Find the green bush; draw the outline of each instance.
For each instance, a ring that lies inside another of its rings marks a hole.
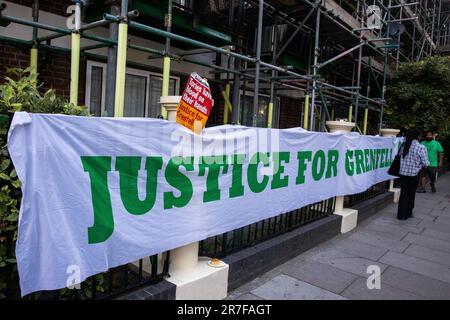
[[[6,298],[6,269],[11,274],[15,275],[14,284],[18,282],[14,245],[17,238],[17,232],[19,209],[21,196],[20,183],[8,153],[6,141],[10,112],[23,111],[35,113],[56,113],[85,116],[89,115],[86,108],[82,106],[74,106],[55,94],[54,90],[50,89],[43,94],[39,92],[43,84],[38,84],[36,74],[31,73],[29,69],[9,68],[6,73],[8,75],[4,77],[5,83],[0,85],[0,112],[2,116],[0,123],[0,299]],[[75,294],[79,298],[89,298],[90,294],[89,290],[61,290],[60,298],[72,298]],[[18,286],[11,295],[7,298],[18,298]],[[7,256],[8,245],[11,249],[10,255]],[[102,275],[96,282],[102,284]],[[31,295],[30,298],[36,298],[40,295]],[[97,289],[102,292],[101,284]],[[7,243],[8,237],[12,243]]]

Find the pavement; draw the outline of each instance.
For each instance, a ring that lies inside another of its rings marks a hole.
[[[414,217],[402,222],[396,219],[397,204],[393,204],[362,222],[350,232],[335,237],[290,260],[229,293],[227,300],[308,300],[321,299],[386,300],[397,299],[401,300],[450,299],[450,173],[438,178],[436,185],[437,191],[434,195],[427,189],[427,193],[416,194]]]

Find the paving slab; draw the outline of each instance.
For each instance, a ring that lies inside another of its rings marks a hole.
[[[236,298],[235,300],[264,300],[263,298],[256,296],[250,293],[245,293],[247,294],[244,294]]]
[[[341,251],[335,250],[329,250],[327,251],[323,251],[313,256],[311,259],[337,268],[351,273],[365,277],[368,276],[367,271],[368,266],[375,265],[379,266],[382,271],[387,267],[385,264],[375,261],[364,258],[359,257],[345,253]]]
[[[428,214],[430,215],[437,216],[450,217],[450,210],[433,210]]]
[[[450,242],[448,241],[443,240],[425,236],[423,235],[412,234],[408,234],[402,241],[407,242],[419,245],[425,247],[439,250],[441,251],[450,252]]]
[[[407,248],[407,249],[404,253],[408,255],[434,262],[442,264],[450,267],[450,253],[421,246],[413,244],[412,245]]]
[[[337,241],[331,246],[328,248],[340,251],[350,254],[354,256],[365,258],[371,260],[376,261],[387,252],[387,249],[378,247],[365,243],[348,238],[341,240]]]
[[[450,229],[449,232],[443,232],[430,229],[424,229],[424,230],[421,234],[429,237],[443,240],[450,241]]]
[[[449,226],[439,223],[435,222],[437,221],[431,222],[433,221],[422,220],[418,225],[419,227],[423,227],[429,229],[442,232],[450,232],[450,230]]]
[[[433,215],[419,213],[415,213],[414,216],[416,218],[423,219],[421,220],[435,221],[437,218],[437,216],[431,216]]]
[[[396,213],[395,215],[387,216],[385,215],[379,218],[379,221],[381,221],[395,225],[400,226],[411,226],[422,227],[419,225],[422,221],[423,220],[416,218],[411,218],[407,220],[398,220],[396,217]]]
[[[285,275],[279,275],[251,292],[253,294],[264,299],[275,300],[314,300],[318,299],[323,300],[345,300],[345,298],[341,296],[299,280]]]
[[[380,260],[382,263],[427,276],[432,278],[438,280],[450,283],[450,267],[449,267],[433,262],[414,257],[404,254],[390,251],[384,256]]]
[[[398,224],[394,224],[389,221],[377,219],[378,220],[374,220],[371,224],[371,226],[375,226],[377,228],[381,228],[389,230],[396,230],[399,232],[403,232],[420,234],[426,229],[423,227],[412,226],[408,225],[399,223]]]
[[[390,266],[383,273],[381,279],[382,287],[385,283],[391,286],[402,289],[429,299],[450,299],[450,284],[445,282],[441,281],[419,274]]]
[[[450,215],[449,217],[445,217],[441,215],[440,217],[439,215],[435,221],[437,223],[443,224],[448,226],[449,232],[450,230]]]
[[[381,286],[380,289],[369,289],[367,285],[367,279],[363,278],[359,278],[342,293],[342,296],[346,297],[353,300],[422,300],[425,298],[409,292],[389,285],[385,283],[381,282]]]
[[[358,276],[323,263],[307,260],[309,261],[298,261],[298,263],[287,266],[282,272],[287,275],[335,293],[340,293],[359,277]]]
[[[389,239],[386,238],[382,235],[373,234],[362,231],[355,233],[348,238],[350,239],[373,245],[374,246],[391,250],[398,252],[403,252],[407,248],[409,244],[405,242],[397,240]]]

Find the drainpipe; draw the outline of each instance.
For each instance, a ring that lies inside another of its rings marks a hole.
[[[38,29],[37,27],[33,27],[33,41],[32,47],[30,53],[30,74],[36,75],[35,74],[37,73],[38,63],[38,45],[37,41],[38,33]],[[39,18],[39,0],[34,0],[32,7],[32,14],[33,20],[34,22],[38,22]]]
[[[163,59],[163,75],[162,92],[162,96],[169,96],[170,72],[170,38],[166,37],[165,50],[165,55]],[[165,20],[166,28],[167,32],[171,32],[172,16],[172,0],[168,0],[168,11]],[[163,118],[167,119],[167,112],[165,108],[161,106],[161,113]]]
[[[81,26],[81,11],[82,1],[78,0],[75,3],[75,26],[71,34],[71,66],[70,89],[70,103],[76,106],[78,105],[78,93],[79,71],[80,47],[80,35],[79,31]]]
[[[108,48],[107,58],[106,83],[106,89],[105,106],[106,116],[114,116],[115,92],[116,76],[117,54],[117,45],[110,45]],[[118,38],[118,26],[117,22],[111,22],[109,25],[109,38],[113,41],[117,42]],[[120,6],[118,1],[112,1],[110,8],[110,13],[115,16],[120,15]]]
[[[115,98],[114,117],[123,117],[124,113],[124,104],[125,84],[126,70],[128,27],[128,19],[127,15],[128,11],[128,0],[121,0],[121,19],[118,28],[118,37],[117,56],[116,77]]]
[[[264,2],[263,0],[259,0],[258,13],[257,41],[256,46],[256,51],[255,74],[254,90],[253,105],[253,126],[256,127],[257,123],[258,108],[259,86],[260,70],[261,48],[262,33],[263,15],[263,10]]]

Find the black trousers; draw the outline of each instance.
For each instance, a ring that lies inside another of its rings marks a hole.
[[[423,178],[424,177],[428,177],[430,180],[430,186],[434,186],[436,178],[436,173],[438,168],[436,167],[425,167],[427,168],[423,168],[421,172]]]
[[[419,174],[415,176],[406,176],[400,175],[400,181],[401,191],[398,208],[397,217],[399,219],[404,220],[410,217],[412,213],[414,206],[416,192],[419,182],[420,176]]]

